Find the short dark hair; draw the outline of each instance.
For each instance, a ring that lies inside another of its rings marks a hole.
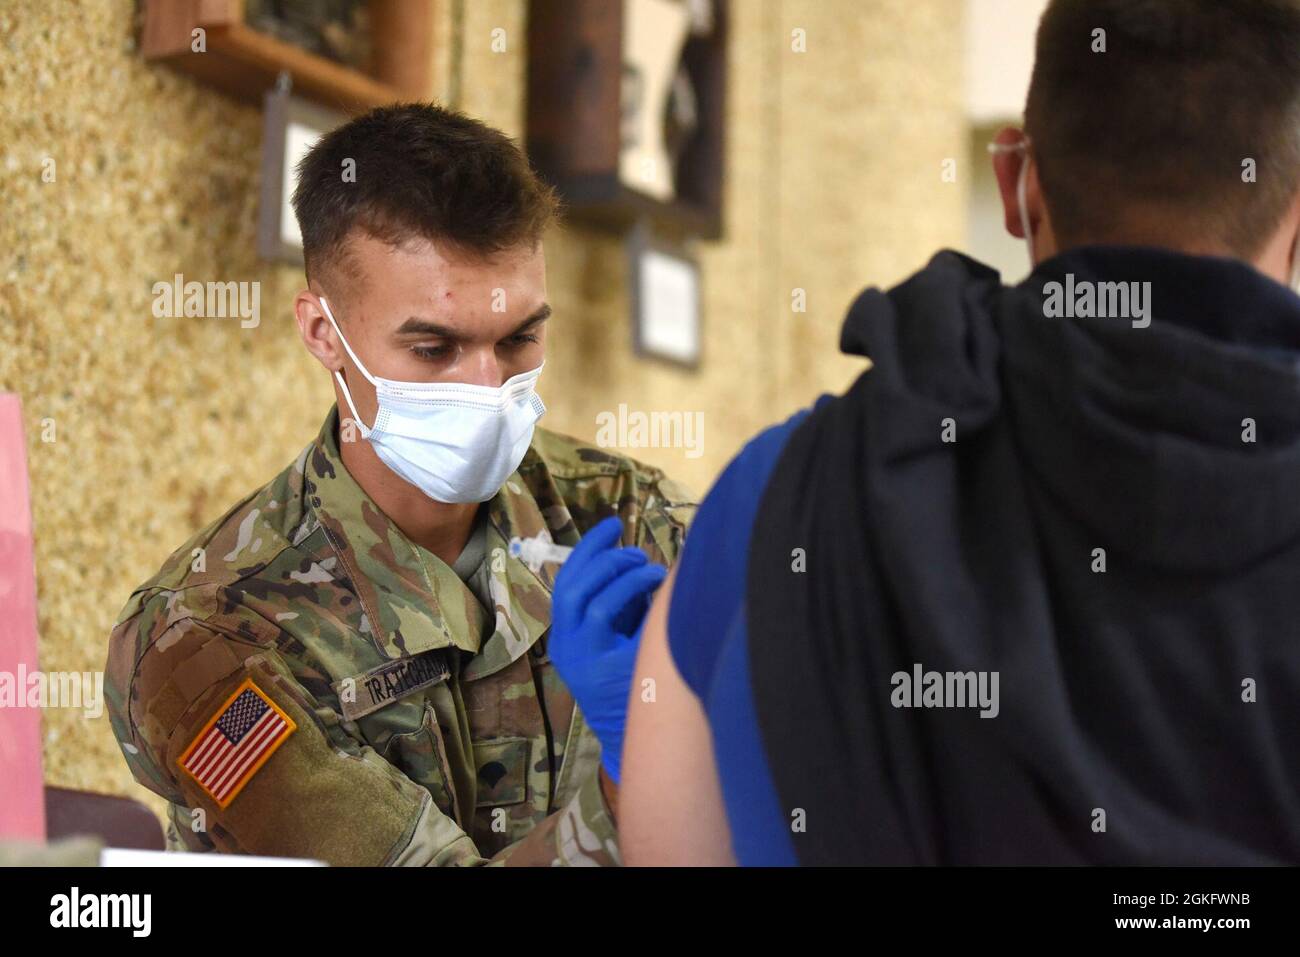
[[[307,278],[343,262],[347,237],[357,228],[394,245],[417,237],[442,242],[462,252],[488,255],[526,243],[536,244],[558,210],[554,192],[535,175],[521,149],[507,135],[463,114],[428,103],[405,103],[373,109],[324,135],[297,165],[298,179],[292,202],[302,235]],[[343,176],[349,159],[356,180]]]
[[[1137,234],[1147,237],[1200,236],[1221,244],[1240,257],[1253,258],[1280,221],[1300,185],[1300,0],[1052,0],[1039,25],[1035,63],[1026,109],[1026,127],[1054,230],[1063,243],[1112,242]],[[1095,30],[1105,30],[1105,52],[1093,52]],[[1255,161],[1256,182],[1243,181],[1247,159]]]

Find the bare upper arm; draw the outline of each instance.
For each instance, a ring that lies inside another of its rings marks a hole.
[[[619,799],[619,831],[624,860],[628,865],[727,865],[734,864],[709,727],[701,704],[685,683],[673,663],[667,641],[667,614],[675,578],[675,568],[657,594],[644,623],[629,703]]]

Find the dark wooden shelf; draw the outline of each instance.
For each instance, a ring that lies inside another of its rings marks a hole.
[[[402,100],[426,99],[432,23],[432,0],[370,0],[375,64],[372,74],[361,72],[249,28],[243,21],[240,0],[145,0],[141,52],[146,59],[163,62],[240,100],[258,105],[282,72],[292,77],[294,93],[336,109],[351,113]],[[206,34],[206,52],[192,52],[192,30],[202,27]]]

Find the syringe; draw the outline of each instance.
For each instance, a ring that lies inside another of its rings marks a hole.
[[[573,550],[573,547],[556,544],[542,534],[528,538],[512,537],[508,545],[510,555],[521,559],[535,573],[539,572],[542,564],[546,563],[563,564]]]

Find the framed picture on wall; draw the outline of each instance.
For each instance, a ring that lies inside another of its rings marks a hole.
[[[301,265],[303,261],[302,237],[291,204],[298,163],[322,135],[347,121],[346,115],[304,100],[291,94],[284,84],[266,95],[263,118],[263,144],[257,239],[257,254],[264,259]]]
[[[342,112],[356,112],[402,99],[427,99],[431,64],[434,3],[446,0],[142,0],[141,54],[148,60],[160,61],[246,102],[259,103],[281,74],[289,74],[296,94]]]
[[[703,239],[718,239],[722,234],[728,4],[721,0],[532,0],[529,10],[527,141],[529,154],[539,173],[557,188],[571,217],[623,231],[647,215]]]
[[[634,347],[637,354],[660,359],[691,368],[697,368],[701,361],[701,270],[683,243],[673,242],[654,232],[642,221],[629,234],[627,244]]]

